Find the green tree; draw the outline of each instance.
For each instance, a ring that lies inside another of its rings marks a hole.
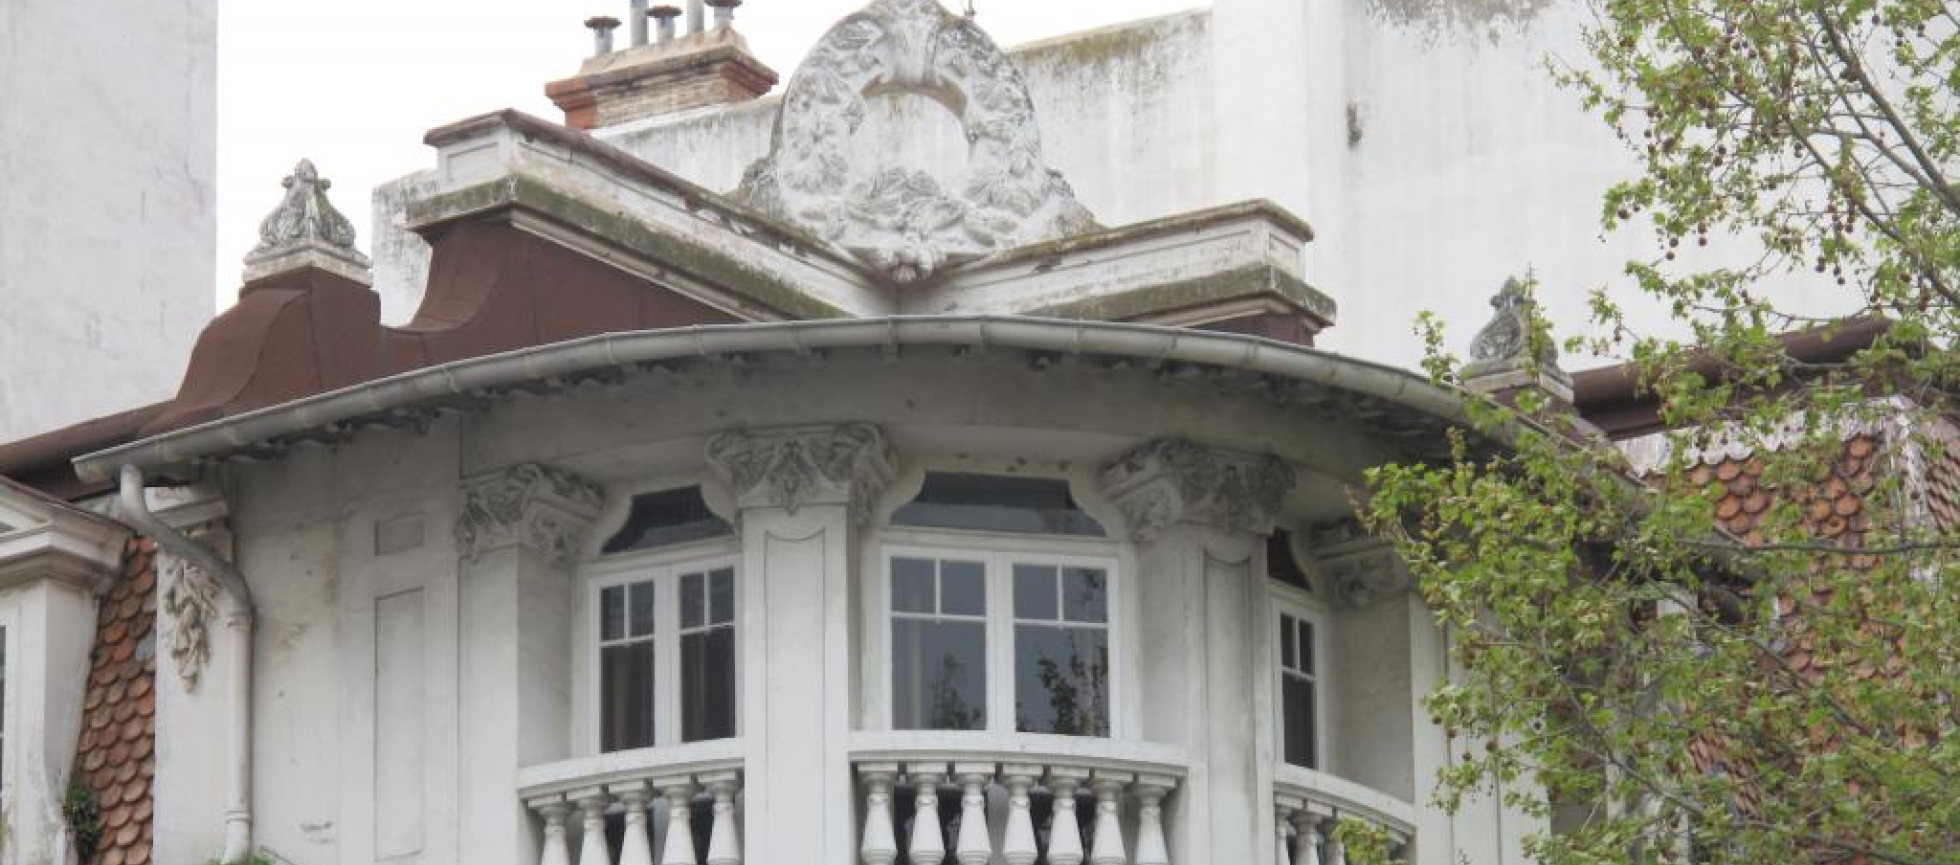
[[[1530,841],[1531,856],[1546,863],[1960,863],[1960,539],[1945,497],[1959,481],[1949,463],[1960,297],[1960,190],[1952,184],[1960,126],[1960,14],[1941,0],[1596,0],[1587,64],[1554,69],[1639,155],[1639,173],[1607,194],[1603,217],[1609,228],[1654,232],[1657,253],[1628,267],[1626,285],[1595,292],[1593,326],[1564,345],[1631,361],[1674,435],[1667,461],[1642,478],[1544,394],[1527,391],[1508,404],[1479,400],[1449,462],[1387,466],[1371,474],[1367,516],[1398,543],[1451,637],[1458,675],[1429,699],[1431,714],[1449,731],[1455,762],[1437,788],[1446,806],[1500,782],[1512,804],[1546,816],[1557,829]],[[1799,359],[1777,335],[1809,328],[1841,340],[1844,320],[1797,307],[1790,287],[1801,278],[1838,287],[1832,314],[1890,321],[1872,344],[1828,362]],[[1659,300],[1678,324],[1672,334],[1638,333],[1621,312],[1628,291]],[[1733,268],[1690,270],[1678,252],[1716,236],[1743,250]],[[1430,319],[1430,374],[1453,383],[1461,373]],[[1548,348],[1553,334],[1535,318],[1533,344]]]

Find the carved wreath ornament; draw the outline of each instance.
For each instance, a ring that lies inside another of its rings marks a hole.
[[[935,0],[879,0],[836,25],[810,53],[789,84],[778,117],[770,155],[751,166],[735,196],[739,200],[846,248],[900,283],[928,278],[942,267],[999,251],[1093,230],[1096,222],[1060,175],[1045,166],[1028,87],[1012,62],[974,22],[952,15]],[[965,177],[946,177],[889,163],[890,148],[855,139],[868,114],[867,99],[887,93],[933,98],[959,118],[970,146]]]
[[[217,615],[216,598],[219,589],[212,577],[175,555],[159,554],[158,563],[162,586],[161,607],[172,623],[167,648],[188,691],[195,691],[210,654],[210,639]]]

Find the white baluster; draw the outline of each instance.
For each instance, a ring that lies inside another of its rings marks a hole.
[[[644,782],[611,785],[608,789],[624,806],[624,835],[620,860],[620,865],[653,865],[650,829],[647,810],[653,796],[650,786]]]
[[[947,855],[938,810],[939,788],[944,776],[945,764],[907,764],[907,773],[915,790],[915,814],[909,844],[909,856],[913,865],[941,865]]]
[[[659,788],[667,801],[668,811],[667,829],[661,857],[661,865],[696,865],[697,861],[692,826],[692,812],[691,803],[696,789],[690,777],[655,779],[654,784]]]
[[[1300,808],[1300,801],[1291,797],[1275,796],[1276,865],[1292,865],[1291,844],[1291,837],[1293,833],[1293,820]]]
[[[1081,783],[1090,777],[1086,770],[1061,767],[1050,768],[1048,785],[1054,797],[1047,855],[1049,865],[1081,865],[1084,859],[1081,828],[1076,809],[1076,793]]]
[[[699,778],[713,796],[713,820],[708,848],[707,865],[739,865],[742,861],[742,843],[735,815],[736,807],[735,796],[739,788],[739,776],[733,771],[705,774]]]
[[[1324,860],[1327,865],[1346,865],[1344,844],[1340,840],[1336,834],[1340,821],[1337,817],[1328,820],[1324,844]]]
[[[1321,822],[1324,818],[1321,810],[1309,802],[1306,812],[1301,814],[1297,820],[1300,836],[1296,859],[1299,865],[1323,865],[1323,850],[1325,839],[1319,828]]]
[[[1039,765],[1010,764],[1003,767],[1003,778],[1009,794],[1007,821],[1002,842],[1002,856],[1009,865],[1033,865],[1040,858],[1031,811],[1030,791],[1042,770]]]
[[[578,865],[611,865],[610,852],[605,836],[605,811],[610,801],[601,788],[594,788],[575,794],[583,815],[582,834]]]
[[[570,811],[570,804],[561,799],[533,801],[531,807],[539,813],[544,822],[542,850],[539,859],[540,865],[570,865],[571,861],[567,837],[566,818]]]
[[[898,851],[894,827],[891,794],[897,768],[895,764],[869,764],[858,767],[866,788],[865,821],[860,852],[863,865],[890,865],[896,860]]]
[[[1098,771],[1095,775],[1093,786],[1097,798],[1094,834],[1090,857],[1090,865],[1127,865],[1128,858],[1121,830],[1120,809],[1123,792],[1133,776],[1123,773],[1111,773]]]
[[[1163,824],[1162,801],[1176,783],[1175,779],[1156,776],[1141,777],[1135,787],[1139,801],[1138,814],[1138,829],[1134,865],[1170,865],[1167,841]]]
[[[990,764],[958,764],[954,769],[962,789],[960,826],[957,837],[955,858],[960,865],[988,865],[993,853],[992,841],[986,815],[986,788],[992,777],[994,767]]]

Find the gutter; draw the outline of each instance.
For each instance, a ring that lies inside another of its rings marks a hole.
[[[251,762],[252,629],[254,614],[249,586],[237,567],[176,529],[150,511],[145,496],[145,482],[142,470],[131,463],[120,467],[120,518],[137,530],[154,539],[159,547],[215,579],[231,603],[225,617],[228,648],[225,654],[231,659],[231,726],[227,752],[228,783],[223,848],[218,863],[241,863],[252,853]]]
[[[700,326],[600,335],[432,366],[200,424],[74,459],[78,477],[100,483],[122,466],[151,469],[184,464],[194,460],[432,400],[600,369],[645,363],[763,353],[805,354],[818,351],[856,348],[949,347],[1000,348],[1108,355],[1158,362],[1194,363],[1258,373],[1334,387],[1398,404],[1448,421],[1464,421],[1463,397],[1402,369],[1262,338],[1161,326],[1003,316],[903,316],[880,318]]]

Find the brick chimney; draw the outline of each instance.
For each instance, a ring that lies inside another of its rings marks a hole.
[[[766,94],[780,78],[752,55],[745,40],[732,26],[733,13],[743,0],[690,0],[688,17],[693,29],[684,35],[676,32],[682,9],[671,5],[647,6],[647,0],[632,0],[627,19],[632,45],[611,51],[612,18],[594,18],[587,24],[595,30],[595,54],[584,62],[576,76],[547,84],[545,93],[564,112],[566,125],[590,130],[707,107],[748,101]],[[649,43],[647,17],[656,18],[658,38]],[[714,22],[706,21],[704,5],[716,8]]]

